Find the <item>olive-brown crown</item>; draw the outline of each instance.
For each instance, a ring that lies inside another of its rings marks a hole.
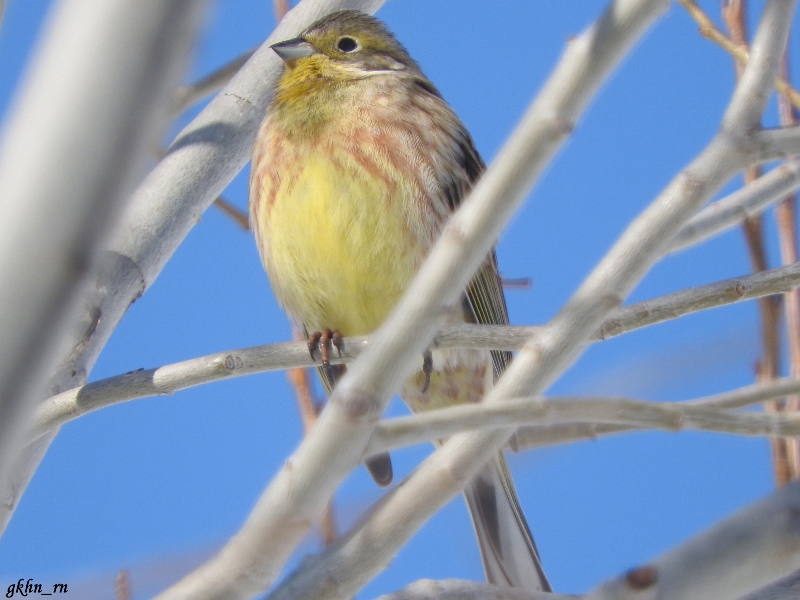
[[[391,70],[396,71],[407,71],[417,76],[424,77],[416,63],[383,23],[368,14],[356,11],[339,11],[326,16],[309,27],[299,37],[311,44],[320,53],[335,61],[340,61],[362,70],[373,71]]]

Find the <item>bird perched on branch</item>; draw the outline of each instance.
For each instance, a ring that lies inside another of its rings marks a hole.
[[[250,220],[261,256],[278,301],[309,337],[312,356],[318,348],[322,358],[321,377],[329,392],[343,368],[329,363],[329,355],[344,336],[363,335],[376,330],[403,294],[451,215],[485,169],[467,130],[409,54],[380,21],[357,11],[334,12],[308,28],[298,37],[271,46],[287,65],[255,142],[250,183]],[[549,590],[531,534],[523,517],[503,455],[499,453],[463,491],[474,523],[488,581],[533,590]],[[480,400],[512,359],[508,352],[455,349],[434,351],[421,360],[421,369],[400,390],[403,399],[414,412]],[[490,253],[465,291],[462,304],[451,311],[449,322],[508,324],[507,310],[494,252]],[[384,454],[367,462],[377,482],[386,484],[392,479],[389,456]]]

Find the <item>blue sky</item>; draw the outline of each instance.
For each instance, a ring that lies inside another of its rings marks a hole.
[[[67,582],[77,598],[110,598],[117,570],[130,570],[135,598],[149,597],[215,550],[238,529],[266,483],[297,444],[303,431],[284,373],[269,373],[195,388],[167,397],[139,400],[90,414],[64,427],[42,463],[0,544],[0,590],[23,576],[44,583]],[[552,317],[633,218],[714,135],[735,81],[730,56],[700,36],[688,15],[676,4],[650,31],[604,87],[499,242],[498,255],[504,276],[533,278],[532,289],[506,291],[512,324],[538,324]],[[640,433],[509,456],[520,498],[556,591],[584,592],[601,580],[655,556],[769,492],[773,485],[767,441],[697,433]],[[458,0],[389,0],[379,13],[466,123],[487,163],[491,160],[559,58],[569,37],[578,34],[602,11],[605,1],[557,2]],[[251,236],[212,207],[192,231],[149,291],[129,310],[98,361],[91,380],[223,350],[288,340],[291,328],[272,296]],[[559,394],[621,394],[652,400],[680,400],[751,384],[759,346],[756,304],[746,303],[687,317],[594,345],[550,390]],[[421,578],[482,578],[480,560],[462,500],[456,499],[415,536],[390,567],[358,596],[368,599]],[[749,272],[750,266],[739,229],[660,262],[630,296],[635,301]],[[192,81],[262,41],[274,26],[270,1],[239,0],[214,3],[186,81]],[[10,0],[0,34],[0,116],[4,117],[51,3],[44,0]],[[350,476],[336,498],[339,525],[346,527],[381,494],[361,468]],[[432,448],[424,445],[393,454],[398,481]],[[227,189],[224,197],[245,208],[247,169]],[[771,265],[780,263],[771,212],[766,219]],[[310,536],[289,566],[320,547],[317,533]],[[720,2],[708,0],[700,3],[716,19]],[[772,102],[764,122],[775,125],[777,116]],[[391,414],[405,413],[400,401],[393,402]]]

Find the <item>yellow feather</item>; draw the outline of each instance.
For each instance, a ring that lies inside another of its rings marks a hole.
[[[368,334],[380,325],[410,282],[422,258],[423,250],[409,238],[407,208],[414,203],[409,198],[410,186],[398,185],[389,199],[385,181],[371,175],[351,159],[338,153],[335,158],[322,150],[301,153],[301,166],[295,178],[281,183],[271,208],[261,205],[259,211],[270,210],[268,217],[263,213],[257,216],[266,227],[265,236],[268,241],[267,268],[279,299],[286,309],[312,332],[326,327],[338,329],[344,336]]]

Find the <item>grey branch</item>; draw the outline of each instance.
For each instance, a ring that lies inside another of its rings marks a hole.
[[[773,493],[767,498],[725,520],[686,543],[645,565],[634,569],[604,584],[585,597],[585,600],[671,600],[695,598],[736,599],[800,568],[800,482],[795,482]]]
[[[754,135],[753,144],[758,150],[755,156],[759,162],[767,162],[773,160],[789,158],[800,155],[800,126],[787,127],[762,130]]]
[[[741,598],[740,600],[795,600],[800,597],[800,570],[771,584],[755,591]]]
[[[713,406],[693,403],[661,403],[618,397],[587,398],[577,397],[514,398],[495,405],[480,404],[455,406],[383,421],[377,426],[368,451],[370,455],[415,444],[443,439],[463,431],[512,426],[517,426],[516,448],[548,445],[535,436],[540,431],[544,439],[553,442],[547,427],[569,423],[581,423],[595,425],[618,425],[618,432],[636,429],[653,429],[669,431],[698,430],[749,436],[792,437],[800,436],[800,418],[793,413],[767,413],[737,412]],[[776,399],[800,391],[800,380],[783,381],[779,380],[780,385],[767,384],[755,386],[750,395],[750,403]],[[738,390],[729,394],[741,402],[744,394]],[[532,444],[525,443],[530,437],[537,442]],[[561,439],[558,444],[574,440]]]
[[[313,366],[305,343],[293,342],[220,352],[153,369],[144,369],[94,382],[53,396],[37,408],[31,437],[36,437],[71,420],[89,412],[121,402],[158,395],[170,394],[182,389],[227,378],[274,370]],[[800,263],[685,290],[618,309],[609,316],[592,339],[602,340],[694,312],[746,300],[784,292],[800,286]],[[540,328],[479,325],[444,326],[433,342],[436,348],[453,348],[457,347],[517,350]],[[343,357],[334,357],[332,363],[350,362],[366,348],[367,337],[345,338]]]
[[[695,216],[682,228],[669,247],[668,252],[672,253],[700,243],[721,232],[741,223],[746,219],[758,214],[770,205],[776,203],[787,195],[800,187],[800,162],[790,161],[772,170],[741,189],[710,205]]]
[[[636,429],[636,425],[604,424],[575,422],[557,425],[544,428],[536,426],[524,426],[517,428],[514,439],[516,450],[567,443],[573,441],[591,439],[604,435],[615,434]],[[709,408],[736,409],[759,403],[783,398],[800,392],[800,382],[793,379],[777,379],[740,388],[736,390],[680,403],[680,405],[697,405]],[[795,416],[789,413],[790,422]]]

